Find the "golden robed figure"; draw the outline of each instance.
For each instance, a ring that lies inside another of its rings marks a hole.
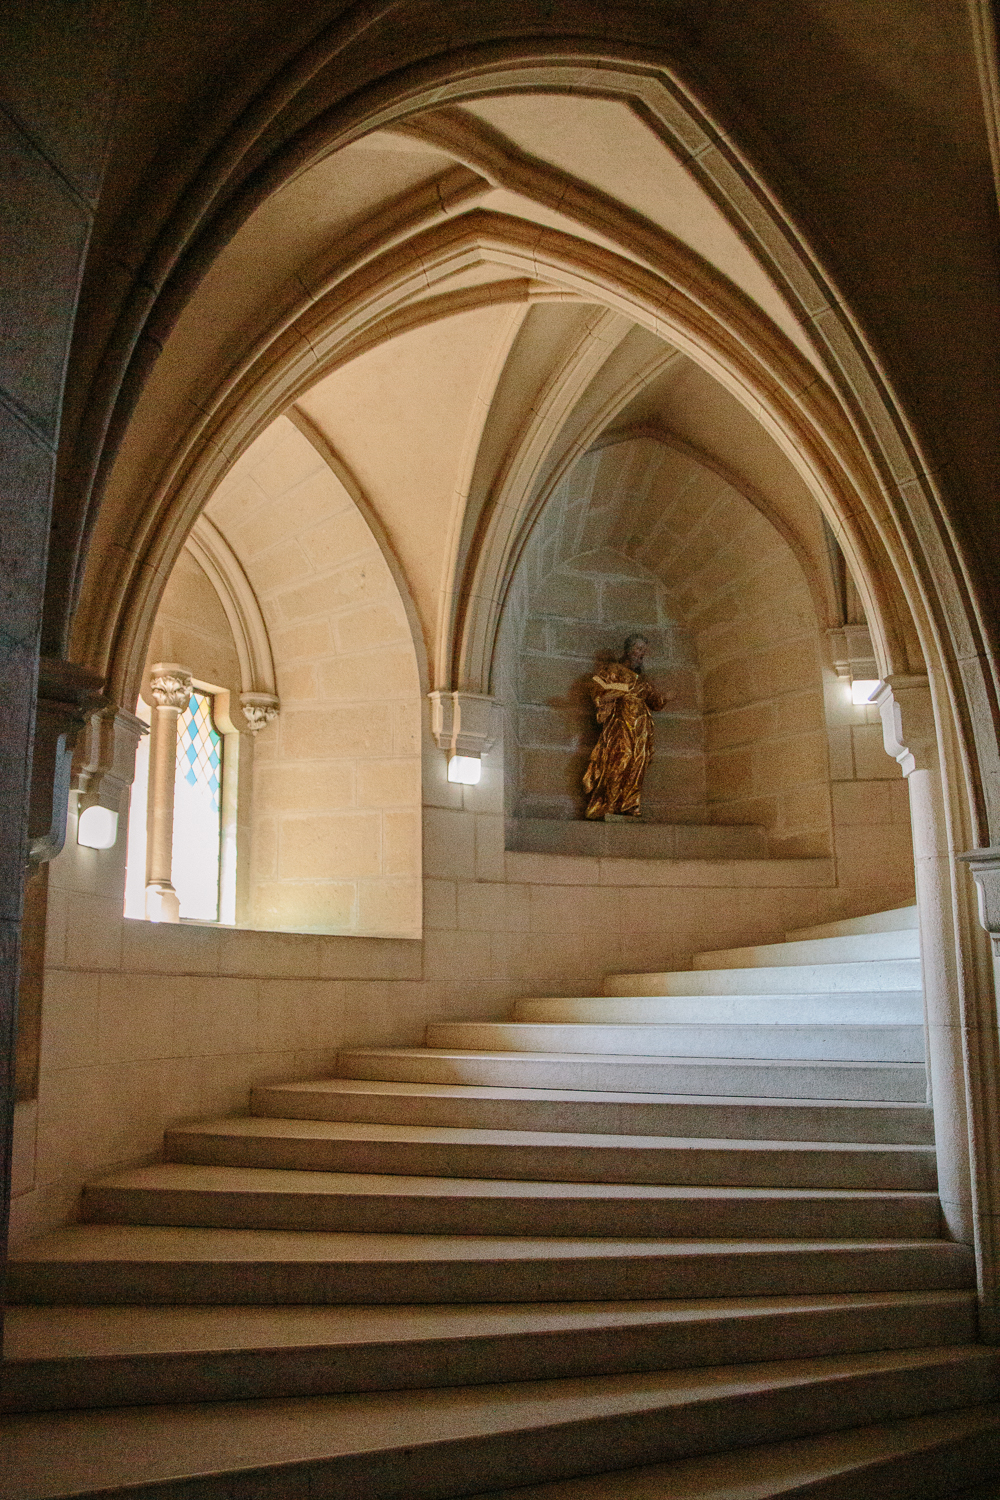
[[[586,811],[587,819],[599,819],[608,815],[639,816],[642,781],[653,750],[654,739],[652,713],[663,708],[666,701],[642,675],[642,663],[648,651],[648,643],[640,634],[626,638],[623,660],[609,665],[593,676],[591,688],[601,732],[583,777],[583,788],[590,798]]]

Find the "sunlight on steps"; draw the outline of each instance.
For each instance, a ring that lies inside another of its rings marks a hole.
[[[256,1500],[442,1500],[463,1495],[489,1500],[758,1500],[774,1495],[942,1497],[1000,1475],[1000,1385],[995,1351],[977,1343],[972,1251],[942,1238],[923,1057],[923,1010],[914,908],[789,933],[787,942],[698,955],[690,972],[610,976],[604,996],[520,999],[508,1021],[430,1024],[424,1048],[368,1048],[340,1054],[337,1077],[255,1089],[249,1117],[201,1122],[167,1131],[164,1163],[116,1173],[86,1187],[81,1221],[24,1247],[12,1260],[4,1396],[7,1452],[4,1500],[100,1495]]]

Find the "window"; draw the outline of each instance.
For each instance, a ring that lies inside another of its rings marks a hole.
[[[236,845],[240,734],[229,718],[229,692],[192,679],[186,668],[160,663],[151,676],[152,709],[140,699],[136,713],[151,724],[151,734],[138,753],[130,807],[124,915],[131,918],[173,922],[182,921],[236,923]]]
[[[214,722],[212,698],[208,693],[194,689],[186,709],[178,716],[172,840],[172,880],[178,897],[180,917],[219,921],[221,860],[223,761],[223,739]]]

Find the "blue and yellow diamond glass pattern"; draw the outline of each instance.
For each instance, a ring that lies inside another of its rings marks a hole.
[[[221,829],[223,740],[213,721],[211,695],[194,690],[186,709],[178,716],[173,839],[172,879],[179,899],[181,917],[218,921]]]

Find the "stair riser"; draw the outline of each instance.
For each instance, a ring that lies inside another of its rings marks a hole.
[[[373,1262],[246,1260],[11,1262],[8,1274],[8,1296],[12,1303],[97,1306],[162,1305],[400,1304],[538,1302],[812,1295],[828,1293],[963,1290],[975,1284],[974,1263],[967,1247],[939,1241],[915,1245],[840,1246],[762,1248],[739,1246],[633,1254],[553,1254],[544,1258]]]
[[[512,1020],[525,1023],[578,1024],[764,1025],[785,1024],[828,1026],[924,1026],[922,996],[915,994],[874,994],[869,995],[793,996],[672,996],[533,998],[518,999],[513,1008]]]
[[[356,1093],[274,1087],[253,1090],[251,1112],[261,1118],[285,1118],[460,1128],[539,1130],[548,1132],[581,1131],[598,1134],[659,1135],[725,1139],[865,1142],[875,1144],[933,1145],[933,1117],[929,1110],[916,1108],[789,1105],[676,1102],[625,1103],[464,1097],[426,1097],[397,1093]]]
[[[436,1023],[427,1027],[426,1046],[433,1048],[530,1052],[564,1052],[650,1056],[800,1060],[922,1063],[924,1056],[924,1026],[840,1026],[830,1027],[786,1025],[750,1026],[685,1026],[589,1024]]]
[[[918,1239],[935,1237],[940,1231],[938,1200],[932,1195],[905,1195],[867,1200],[822,1197],[795,1199],[684,1198],[526,1197],[386,1196],[294,1192],[199,1191],[195,1189],[154,1190],[95,1186],[84,1191],[81,1215],[83,1222],[366,1233],[549,1236],[612,1236],[662,1238]]]
[[[936,1185],[936,1159],[932,1151],[897,1152],[872,1150],[863,1152],[754,1150],[747,1151],[691,1147],[681,1149],[471,1145],[443,1143],[351,1142],[214,1135],[176,1131],[165,1134],[166,1160],[180,1163],[376,1174],[419,1175],[532,1181],[692,1185],[831,1188],[934,1192]]]
[[[991,1397],[997,1384],[987,1359],[973,1358],[954,1364],[852,1375],[835,1380],[793,1380],[762,1390],[708,1392],[683,1401],[646,1399],[634,1409],[516,1428],[517,1412],[511,1411],[511,1430],[483,1435],[459,1435],[380,1446],[371,1451],[290,1464],[238,1469],[169,1485],[119,1484],[114,1491],[119,1497],[166,1496],[170,1500],[268,1500],[357,1500],[357,1496],[377,1495],[380,1500],[444,1500],[470,1491],[477,1475],[500,1473],[513,1485],[556,1480],[614,1467],[623,1469],[725,1450],[738,1432],[741,1445],[787,1440],[814,1432],[921,1415],[924,1411],[957,1409]],[[25,1417],[9,1423],[16,1451],[19,1423],[33,1420]],[[131,1461],[148,1472],[146,1452]],[[183,1459],[172,1462],[183,1472]]]
[[[670,995],[674,996],[780,994],[892,991],[922,991],[921,961],[917,959],[892,959],[864,963],[778,964],[760,967],[712,968],[706,970],[668,971],[611,975],[605,981],[605,994],[612,996]]]
[[[635,1325],[538,1333],[273,1350],[207,1350],[182,1354],[8,1361],[0,1409],[8,1412],[283,1397],[571,1377],[847,1354],[875,1348],[883,1350],[940,1346],[975,1340],[975,1309],[971,1295],[960,1307],[952,1300],[935,1305],[857,1308],[682,1318],[664,1324],[648,1317]]]
[[[622,1063],[601,1059],[559,1060],[523,1055],[476,1060],[429,1053],[393,1059],[340,1054],[338,1076],[395,1081],[635,1092],[764,1098],[856,1100],[878,1102],[925,1103],[927,1085],[923,1066],[911,1064],[876,1065],[768,1063],[748,1066],[738,1061],[700,1063],[631,1061]]]

